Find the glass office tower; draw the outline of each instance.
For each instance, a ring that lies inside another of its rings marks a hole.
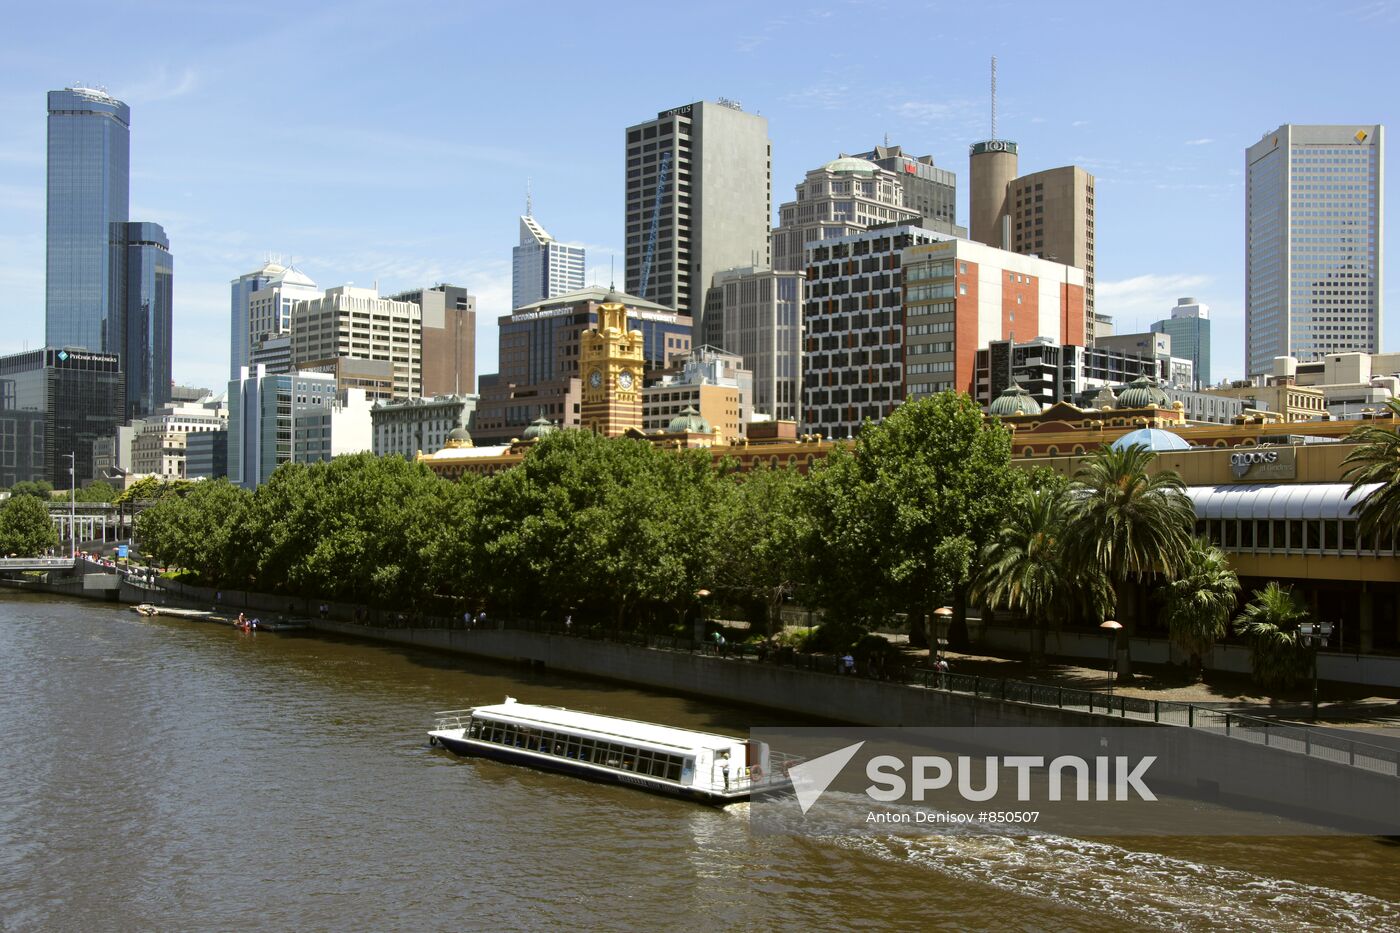
[[[77,87],[48,93],[47,259],[46,278],[46,344],[52,347],[81,347],[95,352],[124,353],[125,240],[128,217],[129,107],[100,90]]]
[[[126,324],[125,347],[122,355],[126,377],[127,419],[141,418],[169,401],[171,387],[173,262],[165,232],[158,223],[128,223],[126,237]]]

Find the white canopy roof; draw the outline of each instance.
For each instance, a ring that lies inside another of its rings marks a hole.
[[[1205,487],[1189,487],[1186,491],[1192,500],[1198,519],[1280,519],[1287,520],[1355,518],[1358,504],[1381,484],[1365,484],[1351,498],[1346,497],[1349,484],[1246,484]]]

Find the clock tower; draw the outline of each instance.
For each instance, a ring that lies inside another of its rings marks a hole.
[[[640,432],[643,426],[641,392],[644,361],[642,332],[627,330],[626,308],[618,294],[611,290],[597,309],[598,325],[584,332],[580,337],[579,370],[582,381],[581,427],[609,437],[617,437],[634,428]]]

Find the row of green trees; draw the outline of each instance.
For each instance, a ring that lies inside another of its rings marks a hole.
[[[1011,467],[1010,435],[965,396],[945,394],[907,403],[883,423],[866,428],[852,450],[838,449],[804,476],[791,469],[737,470],[702,451],[661,451],[642,441],[604,439],[578,430],[543,437],[519,467],[493,476],[443,482],[420,464],[359,454],[316,465],[285,465],[253,493],[220,481],[191,484],[141,513],[137,532],[145,555],[185,569],[211,585],[422,610],[488,607],[511,616],[563,615],[623,628],[669,629],[698,609],[745,612],[753,621],[773,623],[787,599],[825,611],[824,631],[834,646],[902,616],[919,635],[936,607],[974,602],[1023,614],[1033,628],[1037,656],[1051,627],[1124,615],[1137,620],[1159,605],[1173,640],[1192,656],[1195,669],[1235,616],[1240,584],[1219,550],[1193,535],[1194,510],[1176,473],[1150,470],[1153,453],[1138,447],[1100,450],[1072,479]],[[1235,620],[1263,658],[1263,679],[1285,683],[1297,648],[1298,605],[1289,592],[1272,586]]]

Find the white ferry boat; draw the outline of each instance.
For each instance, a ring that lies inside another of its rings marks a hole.
[[[574,775],[601,782],[625,784],[653,792],[714,804],[742,801],[759,791],[780,791],[790,787],[782,757],[771,752],[765,743],[547,706],[520,703],[508,696],[504,703],[435,713],[436,727],[429,732],[429,743],[463,755],[475,755]]]

